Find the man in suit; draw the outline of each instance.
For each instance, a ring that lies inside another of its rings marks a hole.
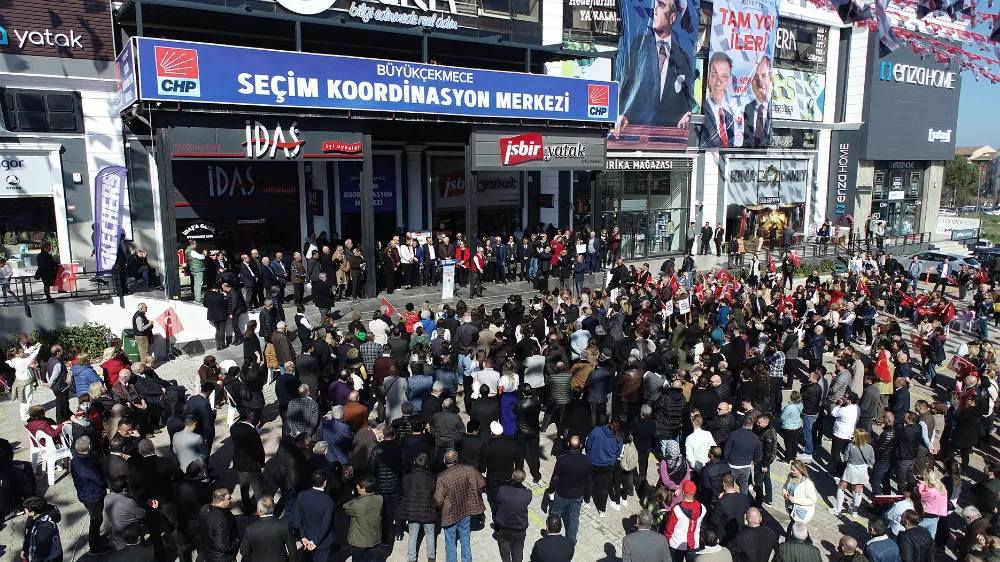
[[[271,290],[278,282],[274,271],[271,267],[271,263],[269,257],[264,257],[261,261],[261,265],[260,272],[262,280],[262,284],[263,292],[266,298],[270,298]]]
[[[699,251],[699,255],[711,254],[710,246],[712,239],[713,231],[709,221],[706,221],[701,230],[701,239]]]
[[[278,303],[283,303],[285,286],[291,276],[283,260],[283,255],[281,252],[277,252],[270,264],[270,267],[275,277],[277,286],[279,290],[277,296]]]
[[[270,496],[263,496],[257,502],[256,510],[258,517],[256,521],[247,526],[244,538],[240,548],[242,559],[247,562],[296,562],[298,558],[296,542],[289,524],[286,520],[274,517],[274,499]]]
[[[189,398],[187,404],[187,416],[196,418],[198,424],[195,432],[202,436],[206,450],[206,458],[211,452],[215,436],[215,412],[210,403],[209,398],[215,390],[215,385],[210,382],[203,382],[201,388],[201,392]]]
[[[172,441],[172,448],[176,459],[181,470],[186,472],[189,464],[197,460],[205,462],[208,457],[205,442],[201,435],[197,432],[198,422],[198,418],[189,415],[185,420],[184,430],[174,434]]]
[[[124,453],[125,439],[119,436],[114,436],[110,442],[110,454],[102,461],[102,471],[109,487],[113,481],[120,477],[124,478],[128,481],[132,467],[130,460]]]
[[[655,0],[651,26],[653,33],[640,35],[634,38],[627,53],[622,75],[621,96],[623,108],[613,133],[618,137],[629,124],[662,126],[687,128],[690,120],[692,101],[691,88],[694,82],[690,57],[672,36],[672,27],[678,16],[677,0]]]
[[[312,290],[311,292],[313,297],[314,303],[319,310],[321,317],[327,316],[335,301],[334,293],[328,282],[328,276],[325,272],[321,272],[317,280],[313,282]]]
[[[637,515],[637,530],[625,536],[623,540],[623,562],[664,561],[671,559],[670,549],[664,535],[650,530],[652,523],[652,516],[648,510],[642,509]]]
[[[571,562],[574,556],[575,542],[567,537],[560,534],[562,530],[562,521],[558,515],[549,515],[546,521],[546,534],[534,544],[530,557],[530,562]]]
[[[434,243],[432,237],[428,236],[425,241],[425,243],[421,248],[421,264],[423,267],[423,285],[429,285],[436,284],[438,279],[437,272],[439,261],[439,249]]]
[[[327,562],[329,556],[334,543],[333,521],[335,509],[333,501],[325,492],[326,480],[326,474],[321,470],[317,470],[311,476],[312,488],[298,494],[295,506],[298,512],[299,524],[299,529],[304,547],[312,552],[312,562]]]
[[[153,562],[155,557],[153,550],[148,548],[143,545],[143,541],[144,531],[142,523],[135,522],[126,526],[122,534],[122,539],[126,547],[108,554],[106,560],[109,562]]]
[[[732,63],[728,55],[722,52],[716,52],[711,56],[708,77],[708,94],[706,102],[703,108],[704,118],[700,138],[700,148],[726,148],[734,146],[735,139],[734,135],[735,127],[734,119],[726,100],[727,89],[731,81]]]
[[[248,411],[241,416],[241,420],[230,428],[230,434],[233,447],[232,467],[237,472],[244,513],[251,513],[255,502],[251,500],[250,491],[253,490],[253,500],[261,501],[263,486],[263,469],[265,462],[265,455],[260,435],[257,430],[257,413],[253,411]],[[273,511],[273,500],[270,507]]]
[[[241,259],[241,264],[239,268],[240,277],[243,287],[243,294],[244,300],[247,306],[251,311],[257,308],[255,288],[259,278],[258,274],[254,270],[254,266],[251,262],[250,256],[246,254],[242,254]]]
[[[771,141],[772,127],[771,101],[772,97],[772,64],[770,58],[766,56],[759,62],[752,80],[752,89],[756,97],[744,107],[743,116],[744,126],[743,147],[768,147]]]

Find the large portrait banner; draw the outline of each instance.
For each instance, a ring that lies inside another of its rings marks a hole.
[[[706,96],[702,107],[703,119],[698,146],[705,149],[748,147],[766,147],[770,145],[772,129],[772,83],[773,61],[776,37],[779,0],[715,0],[710,34],[710,55],[707,73]]]

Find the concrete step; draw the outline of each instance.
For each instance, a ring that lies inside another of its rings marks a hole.
[[[960,241],[952,241],[942,241],[934,242],[930,247],[945,253],[953,253],[963,255],[971,255],[971,252],[969,252],[967,246]]]

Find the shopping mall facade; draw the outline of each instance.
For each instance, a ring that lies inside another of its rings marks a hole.
[[[893,234],[934,231],[945,160],[952,158],[961,79],[957,74],[931,85],[901,81],[885,64],[918,66],[950,73],[943,65],[914,56],[907,46],[880,60],[874,35],[802,0],[782,2],[772,74],[772,134],[766,148],[698,149],[697,134],[703,117],[694,114],[689,128],[655,132],[641,127],[613,131],[619,108],[620,61],[616,61],[617,27],[602,7],[575,6],[557,0],[466,3],[459,0],[376,2],[337,0],[224,1],[129,0],[112,12],[87,16],[101,20],[84,39],[100,43],[87,54],[64,47],[29,52],[0,46],[4,80],[5,158],[24,161],[48,175],[50,191],[8,190],[0,225],[9,232],[8,256],[48,236],[57,236],[62,260],[92,267],[93,180],[105,166],[121,164],[129,168],[125,234],[165,276],[168,298],[180,294],[177,251],[190,239],[234,257],[255,247],[265,253],[300,249],[308,232],[336,234],[371,248],[398,232],[462,232],[469,236],[506,235],[542,223],[583,231],[620,228],[623,258],[640,259],[683,251],[686,224],[722,224],[727,234],[748,228],[746,218],[774,210],[801,237],[810,238],[825,218],[878,216]],[[10,26],[32,26],[28,0],[16,0]],[[699,35],[695,67],[704,75],[708,46]],[[20,231],[25,214],[45,216],[45,222]],[[711,5],[702,3],[702,31],[710,25]],[[68,107],[76,129],[66,128]],[[52,9],[73,9],[71,0]],[[701,77],[694,88],[700,102]]]

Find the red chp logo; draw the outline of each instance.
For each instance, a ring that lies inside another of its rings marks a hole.
[[[596,85],[590,84],[588,87],[588,116],[596,118],[603,118],[608,116],[609,98],[609,86],[605,85]]]
[[[512,137],[499,139],[501,162],[503,166],[516,165],[535,160],[544,160],[544,150],[542,133],[530,133]]]
[[[193,97],[200,97],[200,85],[198,55],[197,50],[191,49],[158,46],[154,47],[158,93],[162,95]]]

